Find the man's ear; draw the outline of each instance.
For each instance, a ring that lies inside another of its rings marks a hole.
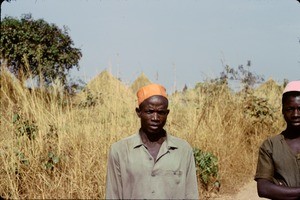
[[[140,119],[141,111],[137,106],[135,110],[137,115]]]

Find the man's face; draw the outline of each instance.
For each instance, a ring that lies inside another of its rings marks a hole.
[[[168,108],[168,101],[165,97],[161,96],[152,96],[144,101],[140,106],[141,107],[136,109],[136,112],[138,116],[141,120],[141,128],[144,133],[149,134],[156,134],[161,132],[166,122],[169,111]]]
[[[287,127],[290,128],[300,130],[300,96],[289,96],[283,104],[283,107],[282,112],[284,116],[284,118],[287,124]]]

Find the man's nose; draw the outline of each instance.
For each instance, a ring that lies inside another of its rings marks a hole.
[[[158,120],[159,118],[158,113],[156,112],[154,112],[152,118],[154,120]]]
[[[294,110],[294,115],[296,116],[300,116],[300,108],[298,108]]]

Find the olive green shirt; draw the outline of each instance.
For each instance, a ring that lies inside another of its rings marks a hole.
[[[153,158],[143,144],[140,136],[138,133],[112,144],[108,159],[107,177],[106,184],[106,199],[199,199],[196,174],[195,162],[193,152],[191,147],[186,141],[168,134],[161,146],[155,162]]]
[[[296,155],[292,152],[290,148],[286,142],[282,133],[280,134],[269,138],[263,142],[259,150],[259,154],[256,173],[255,180],[260,179],[260,178],[269,180],[279,185],[284,185],[290,187],[300,187],[300,155]]]

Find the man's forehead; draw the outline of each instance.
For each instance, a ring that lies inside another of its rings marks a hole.
[[[167,109],[167,106],[162,104],[159,105],[155,104],[148,104],[143,107],[146,109]]]
[[[161,96],[153,96],[147,99],[142,103],[143,107],[152,108],[152,107],[167,108],[168,106],[168,101],[165,97]]]
[[[148,98],[143,102],[146,104],[164,104],[168,103],[168,99],[162,96],[158,95],[153,95],[155,96],[152,96]]]
[[[287,96],[287,101],[300,101],[300,93],[299,95],[289,96]]]

